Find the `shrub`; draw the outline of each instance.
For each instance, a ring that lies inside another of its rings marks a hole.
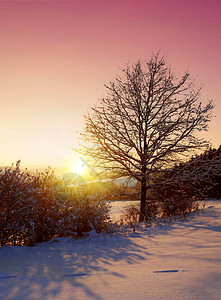
[[[120,225],[129,225],[133,227],[134,227],[138,224],[139,220],[139,215],[140,213],[139,206],[131,204],[132,205],[130,205],[124,209],[124,211],[121,216],[119,222]]]
[[[0,169],[0,246],[9,244],[18,245],[34,245],[35,243],[46,242],[55,236],[62,237],[72,236],[73,237],[79,237],[92,230],[99,232],[106,231],[109,223],[108,207],[106,203],[96,195],[79,193],[67,186],[62,185],[55,176],[53,170],[49,168],[43,172],[37,172],[34,174],[20,169],[20,161],[18,161],[15,167]]]
[[[20,170],[20,160],[16,164],[15,168],[11,167],[11,168],[0,169],[0,242],[2,246],[8,243],[19,244],[21,240],[25,240],[29,234],[32,230],[32,208],[33,204],[31,200],[30,193],[30,189],[31,176]]]
[[[198,203],[193,200],[195,199],[191,198],[186,198],[184,195],[180,194],[182,195],[177,195],[172,198],[168,198],[163,201],[162,201],[161,205],[162,211],[162,216],[168,217],[177,216],[181,216],[186,217],[187,214],[198,209]]]
[[[198,189],[195,189],[192,184],[188,182],[182,183],[172,183],[157,189],[155,192],[155,199],[159,206],[159,210],[160,214],[164,217],[181,216],[186,217],[187,214],[198,209],[198,202],[204,200],[203,196]]]
[[[145,212],[144,221],[148,224],[149,224],[156,218],[159,213],[159,203],[153,199],[147,199],[146,202],[146,208]]]

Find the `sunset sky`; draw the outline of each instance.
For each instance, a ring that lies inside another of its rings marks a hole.
[[[188,70],[197,83],[204,84],[203,99],[213,98],[215,102],[214,117],[206,137],[211,140],[213,146],[218,147],[221,142],[221,35],[221,0],[215,0],[143,0],[95,1],[91,0],[47,1],[9,1],[0,1],[0,114],[0,141],[1,145],[0,165],[9,165],[20,158],[23,166],[53,166],[66,167],[73,158],[72,148],[78,146],[78,137],[84,123],[83,117],[105,92],[104,84],[114,79],[127,62],[132,63],[139,59],[149,59],[152,53],[159,50],[167,56],[168,63],[178,76]]]

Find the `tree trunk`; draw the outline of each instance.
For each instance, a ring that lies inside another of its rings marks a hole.
[[[146,195],[147,189],[146,178],[144,177],[142,178],[141,187],[141,196],[140,211],[139,222],[143,222],[145,218],[146,204]]]

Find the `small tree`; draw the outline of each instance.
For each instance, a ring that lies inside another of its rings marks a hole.
[[[178,80],[166,65],[165,58],[157,54],[143,64],[139,61],[131,67],[127,66],[122,72],[123,77],[116,77],[115,81],[106,86],[108,92],[107,96],[100,100],[100,104],[92,108],[92,113],[87,116],[85,129],[82,135],[84,140],[89,141],[89,145],[83,145],[82,153],[94,158],[94,165],[105,169],[109,176],[114,177],[129,176],[136,179],[140,184],[140,221],[143,221],[145,216],[147,191],[153,187],[160,172],[164,172],[179,162],[185,160],[197,150],[203,149],[209,145],[207,141],[197,136],[198,132],[207,130],[213,107],[212,100],[203,105],[200,99],[201,88],[195,89],[194,81],[190,79],[190,73],[186,73]]]

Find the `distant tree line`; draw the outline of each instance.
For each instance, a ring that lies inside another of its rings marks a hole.
[[[219,172],[217,172],[217,174],[209,176],[209,178],[208,183],[205,183],[205,187],[207,191],[206,193],[208,198],[221,199],[221,144],[217,149],[215,148],[211,148],[203,153],[199,157],[206,162],[207,161],[214,160],[218,160],[219,164]]]
[[[158,207],[157,212],[161,211],[164,216],[169,217],[176,215],[184,215],[198,208],[199,201],[204,201],[212,198],[221,199],[221,145],[218,149],[210,148],[199,155],[192,157],[189,161],[181,163],[168,170],[164,173],[159,175],[159,185],[157,185],[157,179],[155,185],[152,189],[147,198],[147,207]],[[216,173],[210,170],[214,165],[216,169]]]

